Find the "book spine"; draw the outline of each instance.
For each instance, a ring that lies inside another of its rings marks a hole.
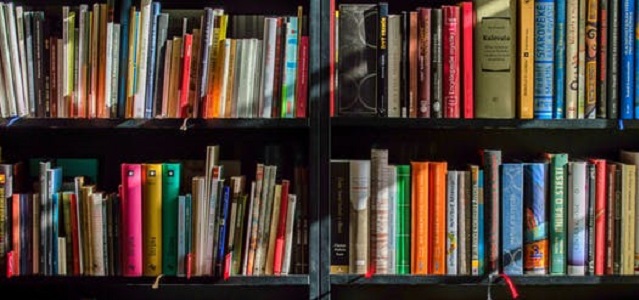
[[[503,272],[509,275],[523,275],[524,267],[523,256],[519,255],[524,247],[524,237],[522,224],[524,224],[524,196],[524,168],[523,164],[517,163],[508,163],[501,166],[501,175],[502,179],[501,186],[502,208],[502,232],[503,236],[501,245]]]
[[[230,186],[224,186],[221,196],[222,197],[221,202],[219,218],[218,225],[218,243],[215,251],[217,251],[216,259],[215,264],[215,270],[214,275],[222,275],[222,271],[224,268],[225,253],[227,252],[226,245],[229,229],[229,217],[230,195]]]
[[[377,55],[378,57],[377,62],[378,66],[377,73],[377,115],[383,117],[388,116],[388,19],[389,11],[387,2],[380,2],[378,5],[378,14],[379,26],[378,30],[379,34],[377,44]]]
[[[459,245],[460,237],[458,229],[458,220],[459,214],[458,197],[459,199],[458,190],[459,184],[457,171],[448,171],[447,177],[446,216],[446,222],[447,226],[446,231],[446,275],[455,275],[459,274]]]
[[[160,2],[152,2],[150,14],[148,44],[148,53],[146,65],[147,69],[146,78],[146,85],[140,88],[145,89],[145,103],[144,118],[149,119],[153,117],[153,113],[154,105],[153,101],[155,88],[155,80],[157,68],[156,62],[157,52],[159,46],[157,43],[159,30],[158,24],[161,6]],[[107,86],[107,90],[111,87]],[[106,101],[110,101],[110,99],[106,99]]]
[[[122,220],[123,238],[127,241],[126,245],[122,245],[122,253],[124,266],[122,276],[142,276],[142,270],[142,202],[142,167],[138,164],[122,164],[122,183],[123,187],[122,206]]]
[[[401,48],[400,59],[400,96],[399,103],[400,117],[407,118],[405,117],[410,117],[408,109],[410,97],[410,46],[410,12],[402,11],[400,23]]]
[[[578,76],[577,99],[577,119],[583,119],[584,117],[586,98],[586,22],[585,22],[587,15],[587,4],[588,0],[579,0],[578,19],[579,20],[578,27],[578,33],[577,37],[578,43]]]
[[[291,194],[288,198],[289,203],[287,207],[288,209],[286,215],[286,225],[285,242],[285,247],[282,264],[282,268],[281,275],[288,275],[290,272],[291,259],[292,253],[293,235],[294,217],[298,200],[297,199],[298,196],[295,194]]]
[[[597,69],[598,73],[597,80],[597,100],[596,117],[602,119],[607,118],[608,110],[607,112],[608,102],[607,96],[608,84],[607,76],[608,70],[608,66],[607,62],[609,45],[608,40],[608,20],[609,8],[608,1],[604,0],[599,0],[598,28],[595,30],[598,30],[598,47],[599,51],[597,53]]]
[[[352,250],[350,267],[351,273],[358,274],[365,274],[370,263],[369,250],[369,209],[370,185],[371,163],[369,160],[361,160],[355,161],[351,160],[349,168],[350,180],[349,184],[350,188],[350,194],[351,214],[349,227],[352,233],[351,240]]]
[[[431,10],[431,27],[432,33],[431,37],[432,43],[432,50],[431,48],[432,56],[432,88],[431,86],[432,96],[431,98],[432,104],[431,114],[433,118],[442,118],[444,114],[443,110],[444,106],[443,89],[443,51],[442,47],[444,41],[442,36],[443,24],[442,9],[436,8]]]
[[[397,195],[397,224],[395,225],[397,228],[397,274],[410,274],[411,260],[411,255],[410,251],[411,245],[411,221],[410,217],[411,211],[411,197],[410,174],[410,165],[399,165],[397,168],[397,184],[398,188]]]
[[[410,11],[408,17],[409,17],[408,26],[408,59],[409,61],[407,66],[408,70],[408,74],[407,78],[408,82],[408,99],[405,100],[405,104],[406,116],[410,118],[416,118],[418,114],[417,107],[419,88],[419,44],[418,46],[419,38],[419,16],[417,11]]]
[[[397,197],[398,193],[397,176],[397,165],[389,165],[387,169],[388,195],[388,216],[387,214],[388,222],[388,274],[397,274],[397,232],[398,230],[397,225],[398,201]]]
[[[388,272],[388,211],[388,184],[387,180],[388,154],[388,149],[371,149],[371,200],[370,204],[371,222],[371,226],[369,226],[370,238],[370,254],[373,273],[380,274],[387,274]]]
[[[596,195],[594,216],[595,228],[595,244],[594,275],[604,275],[605,262],[606,258],[606,251],[605,247],[606,239],[606,221],[607,211],[606,207],[607,189],[608,184],[606,171],[607,165],[606,161],[601,159],[595,160],[594,161],[596,168]]]
[[[615,215],[615,188],[616,182],[615,178],[616,168],[616,164],[612,163],[606,165],[606,178],[607,182],[606,189],[606,212],[605,216],[606,218],[605,222],[606,226],[605,239],[605,261],[604,272],[606,275],[610,275],[614,274],[613,270],[614,262],[614,233],[615,225],[614,227]]]
[[[282,70],[282,96],[281,100],[282,105],[281,116],[283,118],[291,118],[295,117],[295,105],[296,101],[295,94],[295,84],[298,65],[297,56],[299,43],[297,33],[298,22],[301,22],[295,17],[289,17],[286,23],[286,32],[285,37],[286,41],[284,50],[284,67]]]
[[[15,26],[14,29],[16,30],[17,36],[16,42],[18,47],[19,67],[18,72],[20,72],[19,77],[21,79],[23,99],[17,103],[18,115],[21,116],[28,116],[29,98],[29,92],[27,69],[28,71],[27,58],[25,47],[25,41],[24,18],[24,11],[22,6],[15,6],[15,18],[10,26]]]
[[[35,42],[35,36],[33,24],[34,13],[30,12],[25,12],[23,17],[24,25],[25,38],[24,42],[25,46],[27,65],[22,69],[26,69],[28,90],[28,108],[27,112],[30,117],[36,117],[36,88],[35,84],[37,83],[36,73],[34,67],[36,63],[34,50]]]
[[[461,31],[460,27],[461,19],[460,8],[457,6],[442,6],[443,20],[443,34],[442,38],[443,50],[443,86],[444,104],[445,108],[444,115],[445,118],[460,118],[461,106],[460,68],[461,50],[460,52],[461,44],[460,35]]]
[[[429,270],[429,274],[442,275],[446,275],[446,194],[447,162],[433,162],[429,164],[429,177],[430,181],[429,188],[429,207],[432,218],[432,224],[430,227],[429,235],[432,241],[431,262]]]
[[[471,214],[470,218],[472,223],[471,228],[472,233],[471,236],[471,275],[483,275],[483,270],[480,266],[480,246],[483,246],[482,234],[479,229],[480,229],[480,217],[483,211],[483,205],[480,205],[480,200],[484,198],[480,192],[479,187],[481,183],[479,179],[480,174],[480,170],[478,166],[470,166],[470,173],[471,207]]]
[[[185,274],[185,261],[186,257],[185,238],[186,231],[185,233],[186,225],[185,218],[186,202],[185,204],[186,197],[183,195],[179,195],[177,200],[178,208],[176,218],[177,216],[177,252],[177,256],[176,275],[182,278]],[[164,264],[163,267],[164,270]]]
[[[606,95],[607,101],[607,117],[610,119],[617,119],[619,110],[619,45],[620,34],[619,15],[619,1],[610,1],[609,9],[608,26],[609,33],[608,36],[608,54],[606,58],[608,67],[607,76],[608,86]]]
[[[567,0],[566,9],[566,80],[565,85],[566,89],[565,104],[565,117],[568,119],[577,119],[577,98],[579,66],[578,47],[578,42],[579,6],[579,0]]]
[[[587,252],[586,275],[594,275],[595,269],[595,212],[596,190],[596,166],[593,162],[589,162],[587,166],[588,193],[587,222]]]
[[[302,36],[300,40],[298,59],[298,68],[296,94],[297,105],[295,110],[297,118],[306,118],[308,114],[308,84],[309,76],[308,78],[309,62],[309,36]]]
[[[331,164],[331,200],[330,204],[331,208],[331,264],[330,268],[331,274],[349,274],[349,234],[348,230],[349,218],[349,176],[349,165],[348,161],[333,161]]]
[[[596,107],[597,107],[597,77],[598,68],[597,63],[598,46],[597,30],[599,25],[598,22],[599,0],[587,0],[586,25],[586,45],[585,62],[586,66],[585,73],[585,103],[584,118],[589,119],[594,119],[597,115]]]
[[[620,76],[620,116],[621,119],[633,119],[634,113],[635,102],[634,98],[635,74],[634,58],[635,46],[635,1],[627,0],[621,0],[620,14],[620,34],[621,54],[620,63],[621,61]]]
[[[586,189],[587,185],[586,176],[586,162],[570,162],[569,168],[568,211],[568,221],[567,226],[568,230],[567,253],[568,264],[567,271],[567,275],[585,275],[587,243],[586,228],[587,200]]]
[[[162,165],[162,218],[162,272],[167,275],[177,275],[178,267],[178,220],[179,214],[177,214],[178,210],[178,200],[180,187],[181,169],[181,165],[176,163],[166,163]]]
[[[9,7],[5,4],[0,2],[0,56],[2,60],[3,71],[6,95],[6,99],[8,103],[0,102],[0,108],[1,112],[4,117],[15,116],[10,109],[13,99],[15,99],[13,87],[13,77],[11,65],[10,51],[8,39],[8,30],[5,15],[5,11]]]
[[[501,150],[484,150],[483,154],[484,178],[484,197],[485,213],[484,217],[485,221],[485,245],[486,250],[485,259],[485,273],[490,274],[499,271],[499,239],[500,235],[499,228],[500,221],[499,192],[500,183],[499,174],[499,167],[501,164]]]
[[[555,53],[554,76],[553,109],[553,119],[563,119],[565,116],[565,89],[566,67],[566,0],[555,0],[555,32],[554,41]]]
[[[193,36],[192,34],[184,34],[184,46],[182,50],[181,63],[182,69],[180,75],[180,79],[179,106],[178,117],[184,118],[189,117],[192,109],[189,104],[189,87],[190,83],[191,63],[192,56]]]
[[[534,83],[534,114],[536,119],[552,119],[553,97],[553,83],[554,59],[554,36],[553,36],[555,17],[555,8],[554,0],[537,0],[535,3],[535,42]]]
[[[429,226],[431,226],[429,210],[429,188],[430,184],[429,175],[429,162],[411,162],[411,174],[410,178],[411,182],[411,196],[410,213],[411,231],[410,229],[411,247],[410,252],[411,274],[428,274],[430,267],[430,258],[431,238]]]
[[[128,70],[127,66],[129,57],[129,45],[130,19],[130,13],[132,2],[132,0],[122,0],[120,3],[120,11],[119,15],[120,19],[119,21],[121,29],[120,44],[120,50],[119,63],[120,67],[119,78],[118,101],[118,112],[117,117],[121,118],[125,117],[127,93],[127,82],[132,79],[127,77]]]
[[[209,112],[209,105],[206,103],[209,81],[213,84],[213,80],[209,78],[209,63],[212,67],[216,62],[208,60],[214,58],[212,54],[213,48],[219,49],[219,45],[217,44],[217,40],[213,43],[213,38],[214,22],[215,18],[213,9],[209,7],[205,7],[201,23],[201,40],[200,51],[198,60],[200,73],[197,93],[196,101],[200,102],[201,112],[202,112],[201,117],[205,118]]]
[[[285,258],[286,238],[287,225],[288,219],[289,192],[290,182],[287,180],[282,180],[282,186],[281,199],[279,205],[279,214],[276,219],[274,218],[271,223],[277,223],[276,232],[271,231],[271,236],[275,235],[275,247],[273,263],[273,273],[276,275],[282,275],[283,267],[282,265]]]
[[[613,262],[613,273],[617,275],[621,274],[622,267],[621,263],[622,259],[622,224],[622,211],[623,207],[622,198],[622,187],[624,183],[622,179],[622,165],[619,165],[615,172],[615,182],[616,180],[615,188],[614,209],[615,213],[614,220],[614,236],[613,241],[614,245]]]
[[[112,40],[112,48],[113,48],[111,61],[113,62],[111,73],[106,75],[111,77],[111,84],[110,99],[106,99],[105,101],[109,101],[110,109],[110,115],[113,119],[117,116],[118,104],[118,94],[117,94],[119,82],[118,78],[119,74],[119,52],[120,42],[121,28],[119,24],[113,24]]]
[[[622,207],[621,230],[622,234],[621,239],[621,244],[622,250],[620,264],[621,262],[621,275],[634,275],[635,233],[635,214],[636,200],[635,195],[636,187],[635,189],[636,166],[631,164],[624,164],[622,167]]]
[[[43,118],[45,115],[45,72],[45,65],[46,63],[44,55],[44,32],[43,28],[44,24],[44,17],[43,12],[35,11],[37,12],[33,12],[33,32],[34,38],[33,42],[34,52],[34,64],[35,104],[35,117]]]
[[[158,16],[157,27],[157,40],[156,44],[157,50],[157,59],[155,63],[156,72],[156,76],[153,78],[155,91],[152,94],[152,101],[154,105],[152,114],[152,118],[162,114],[163,99],[165,90],[165,75],[167,71],[166,65],[167,57],[170,57],[170,52],[167,51],[168,46],[167,39],[168,22],[169,16],[167,13],[162,13]]]
[[[463,118],[468,119],[474,118],[474,99],[473,95],[474,89],[474,83],[473,78],[474,74],[473,63],[473,30],[474,22],[473,3],[470,1],[465,1],[460,3],[461,9],[461,36],[462,40],[461,44],[462,58],[462,71],[462,85],[463,91],[462,96]]]
[[[458,178],[459,184],[458,188],[459,202],[459,248],[460,263],[459,268],[459,275],[471,275],[471,261],[472,221],[471,213],[472,207],[471,202],[470,171],[460,171]]]
[[[11,115],[23,116],[23,108],[25,93],[25,89],[23,82],[19,52],[18,47],[19,43],[17,33],[15,11],[13,3],[5,3],[5,10],[8,27],[6,33],[8,37],[11,56],[11,66],[14,78],[13,83],[13,89],[15,93],[15,101],[10,101],[10,109]]]
[[[550,186],[550,250],[550,274],[556,274],[561,275],[566,274],[566,242],[567,238],[566,233],[566,205],[567,201],[566,192],[566,188],[567,178],[566,169],[568,162],[568,155],[564,153],[553,154],[550,160],[549,180]]]
[[[524,272],[527,274],[548,274],[549,258],[548,227],[547,194],[548,164],[544,163],[529,163],[524,166],[524,210],[525,214],[524,257]]]
[[[419,66],[418,71],[419,75],[418,82],[418,107],[417,116],[423,118],[431,118],[431,89],[432,81],[431,76],[432,70],[431,27],[431,8],[418,8],[418,60]]]

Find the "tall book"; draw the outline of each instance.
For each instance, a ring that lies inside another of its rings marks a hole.
[[[349,172],[350,164],[348,160],[333,160],[331,163],[331,198],[330,202],[331,218],[331,253],[330,270],[331,274],[349,274],[349,230],[349,195],[350,191],[349,182]]]
[[[597,40],[599,50],[597,53],[597,68],[598,72],[597,81],[597,108],[596,117],[603,119],[607,118],[607,111],[608,101],[607,97],[608,81],[607,77],[608,69],[608,64],[607,64],[609,44],[608,43],[608,17],[609,11],[608,6],[608,1],[601,0],[598,1],[599,9],[598,17]]]
[[[555,3],[555,19],[554,42],[554,73],[553,110],[553,119],[563,119],[565,115],[565,85],[566,63],[566,0],[557,0]]]
[[[162,273],[162,179],[162,164],[143,164],[143,189],[143,234],[143,260],[144,270],[143,272],[145,276],[156,276]]]
[[[397,165],[397,224],[393,225],[397,227],[397,247],[396,251],[397,263],[397,274],[410,274],[411,268],[411,216],[411,174],[410,165]]]
[[[621,5],[619,9],[620,13],[620,45],[621,50],[620,57],[620,67],[619,98],[620,106],[619,117],[622,119],[633,119],[635,108],[635,65],[634,61],[635,49],[635,1],[627,0],[621,0]]]
[[[469,166],[470,176],[471,202],[472,207],[471,210],[471,229],[472,233],[471,238],[471,275],[484,275],[484,200],[484,193],[483,189],[484,181],[483,171],[476,165]]]
[[[431,48],[432,56],[432,79],[431,77],[432,85],[432,96],[431,100],[432,104],[432,116],[435,118],[442,118],[444,113],[443,84],[443,36],[442,38],[443,25],[442,8],[433,8],[431,10],[432,50]]]
[[[371,163],[369,160],[351,160],[349,168],[350,179],[349,183],[350,189],[350,202],[351,206],[350,213],[350,222],[349,226],[350,234],[350,243],[349,248],[352,249],[350,256],[350,267],[351,273],[358,274],[363,274],[367,272],[367,268],[370,264],[369,249],[369,209],[370,185]]]
[[[482,153],[482,159],[484,171],[484,209],[485,229],[484,238],[486,251],[485,256],[485,272],[489,274],[499,271],[499,241],[500,233],[499,229],[500,219],[500,209],[499,205],[500,193],[499,189],[500,185],[499,170],[501,163],[501,150],[484,149]]]
[[[122,192],[121,198],[122,198],[121,212],[122,218],[122,237],[127,243],[122,244],[123,272],[122,276],[141,276],[143,272],[142,270],[143,263],[142,259],[143,255],[142,232],[142,165],[138,164],[122,164],[121,168]]]
[[[475,47],[475,96],[475,118],[514,118],[516,110],[516,39],[516,5],[514,0],[479,0],[474,3],[476,23],[474,35]]]
[[[389,274],[397,274],[397,240],[398,242],[397,234],[398,230],[397,225],[398,200],[397,198],[398,194],[397,175],[397,165],[389,165],[387,169],[388,197],[389,201],[387,219],[388,217],[388,266]]]
[[[474,82],[473,77],[474,73],[473,64],[473,32],[474,20],[473,5],[472,1],[465,1],[460,3],[461,11],[461,46],[461,68],[462,100],[463,118],[470,119],[474,117]]]
[[[164,163],[162,166],[162,181],[162,204],[162,213],[162,272],[169,276],[175,276],[178,272],[178,211],[178,200],[180,188],[181,170],[181,163]]]
[[[454,6],[442,5],[443,23],[442,32],[443,66],[443,92],[444,118],[460,118],[461,112],[461,90],[460,81],[461,40],[460,36],[461,30],[461,11],[459,6]]]
[[[549,200],[550,220],[549,229],[550,265],[550,274],[566,274],[566,242],[567,238],[566,233],[567,201],[567,173],[568,155],[565,153],[550,153],[546,155],[546,159],[549,163]]]
[[[586,23],[586,31],[588,34],[586,35],[585,68],[585,101],[584,118],[589,119],[594,119],[597,115],[597,94],[598,74],[599,70],[598,66],[597,55],[599,53],[598,34],[599,20],[598,16],[600,8],[599,5],[599,1],[606,1],[604,0],[587,0]]]
[[[378,69],[377,76],[377,114],[382,117],[388,116],[388,111],[389,79],[388,75],[389,59],[388,53],[389,47],[388,41],[389,41],[388,31],[389,11],[388,2],[380,2],[378,5],[378,13],[379,25],[378,29],[377,56]]]
[[[388,274],[388,204],[388,178],[387,174],[388,162],[388,149],[371,149],[371,188],[370,207],[371,219],[369,220],[372,226],[369,225],[371,266],[373,273],[384,274]]]
[[[567,275],[585,275],[586,261],[587,254],[586,227],[587,201],[586,171],[587,163],[583,161],[575,161],[568,164],[568,214],[567,231],[568,235],[567,246],[567,259],[568,263],[567,270]]]
[[[620,158],[621,162],[627,164],[631,165],[635,167],[635,171],[639,170],[639,152],[624,150],[620,150]],[[639,235],[639,230],[636,228],[639,224],[635,224],[634,235],[634,242],[635,240],[634,249],[634,256],[633,269],[635,273],[639,271],[639,239],[637,239],[637,235]],[[636,187],[639,186],[639,177],[635,172],[634,177],[635,181],[630,181],[628,184],[631,186],[623,186],[632,189],[633,185],[635,189],[635,207],[639,198],[639,194],[636,193]]]
[[[579,59],[578,55],[579,45],[578,41],[579,13],[579,0],[566,0],[566,57],[565,80],[565,117],[568,119],[573,119],[577,118],[577,103],[578,89]]]
[[[619,19],[620,11],[620,1],[610,1],[610,4],[608,8],[608,35],[607,39],[608,45],[608,51],[606,60],[609,67],[606,73],[607,81],[608,82],[606,94],[607,104],[607,118],[614,119],[618,118],[619,100],[619,61],[620,53],[619,49],[620,29]],[[600,1],[603,3],[607,1]]]
[[[548,211],[547,207],[548,183],[548,163],[527,163],[524,167],[524,213],[525,217],[524,222],[524,272],[527,274],[547,274],[550,258],[548,232]]]
[[[447,172],[446,185],[447,183],[446,192],[446,275],[455,275],[459,274],[459,242],[461,239],[459,235],[458,221],[459,211],[458,199],[459,197],[458,192],[459,182],[458,171],[452,170]]]
[[[553,103],[553,93],[554,53],[554,39],[555,5],[554,0],[535,0],[535,37],[534,86],[534,114],[536,119],[552,119]]]
[[[429,162],[429,178],[430,182],[428,191],[429,195],[429,210],[431,225],[429,229],[429,236],[432,242],[430,250],[431,254],[430,257],[431,261],[429,270],[429,274],[446,275],[446,189],[447,167],[447,162]]]
[[[431,239],[429,227],[432,226],[430,220],[429,195],[430,175],[428,162],[419,162],[415,161],[411,163],[411,174],[410,178],[411,196],[410,210],[411,214],[410,218],[411,224],[411,247],[410,252],[411,274],[429,274],[430,264],[429,258]]]
[[[524,235],[523,231],[524,225],[524,187],[524,165],[520,163],[508,163],[501,165],[500,171],[502,180],[501,183],[502,226],[502,236],[501,252],[503,272],[509,275],[523,275],[524,261],[523,263]]]

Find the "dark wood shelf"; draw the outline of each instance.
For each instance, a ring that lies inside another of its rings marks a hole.
[[[0,121],[0,127],[8,130],[21,129],[58,129],[81,130],[118,129],[148,129],[171,130],[211,130],[222,129],[226,130],[241,129],[259,130],[260,129],[306,129],[310,128],[310,122],[307,118],[283,119],[189,119],[185,121],[185,119],[96,119],[42,118],[18,118]]]
[[[231,276],[228,280],[218,277],[192,277],[188,279],[185,277],[164,277],[160,278],[158,286],[161,287],[166,285],[171,286],[206,286],[210,285],[225,286],[305,286],[309,284],[309,279],[308,275],[299,275],[276,276]],[[151,289],[156,280],[156,277],[136,277],[92,276],[20,276],[9,278],[0,278],[0,285],[30,285],[37,287],[42,284],[51,285],[84,285],[86,284],[134,286],[147,286]]]
[[[363,275],[331,275],[331,284],[344,286],[353,285],[374,285],[403,286],[426,285],[488,285],[489,281],[488,277],[484,276],[427,276],[405,275],[376,275],[366,279]],[[608,284],[621,285],[639,285],[639,276],[551,276],[512,276],[511,278],[514,284],[518,286],[569,286],[592,285],[604,285]],[[494,278],[492,284],[501,285],[505,285],[504,279],[499,278]]]
[[[639,120],[595,119],[585,119],[569,120],[565,119],[555,120],[537,120],[533,119],[529,120],[511,119],[430,119],[408,118],[390,118],[368,117],[335,117],[331,119],[331,126],[334,128],[357,128],[380,129],[458,129],[462,130],[521,129],[543,129],[566,130],[603,129],[639,129]]]

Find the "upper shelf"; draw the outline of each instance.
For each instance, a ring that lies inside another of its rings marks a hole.
[[[18,118],[0,121],[0,128],[9,130],[16,129],[85,129],[89,130],[94,129],[150,129],[173,130],[193,130],[236,129],[302,129],[309,128],[309,120],[300,118],[292,119],[186,119],[87,119],[65,119],[55,118],[49,119],[27,118]]]
[[[569,120],[565,119],[555,120],[539,120],[533,119],[529,120],[513,119],[435,119],[401,118],[351,117],[335,117],[331,119],[331,127],[337,127],[346,128],[350,127],[355,128],[364,127],[378,129],[466,129],[474,130],[499,129],[547,129],[570,130],[597,129],[639,129],[639,120],[596,119],[583,119]]]

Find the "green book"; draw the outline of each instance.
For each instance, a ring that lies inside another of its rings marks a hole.
[[[550,175],[549,173],[550,183],[550,245],[551,251],[550,274],[561,275],[566,274],[567,265],[566,260],[567,235],[566,226],[566,206],[567,198],[566,191],[567,183],[566,179],[567,175],[566,169],[568,162],[568,155],[564,153],[559,153],[555,154],[548,154],[547,157],[550,161]]]
[[[410,183],[411,179],[410,174],[410,165],[397,165],[397,206],[397,239],[396,258],[397,274],[410,274],[410,251],[411,241],[410,236],[411,226],[410,213],[411,194]]]
[[[178,226],[177,222],[178,216],[178,199],[180,187],[180,176],[181,164],[177,163],[164,163],[162,166],[162,247],[162,269],[165,275],[169,276],[173,276],[177,275],[177,256]]]

